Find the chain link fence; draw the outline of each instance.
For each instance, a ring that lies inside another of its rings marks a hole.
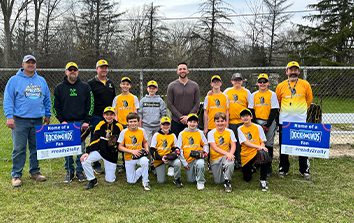
[[[303,67],[301,76],[309,81],[312,87],[314,95],[314,102],[321,105],[323,113],[322,122],[332,124],[331,144],[354,144],[354,67]],[[231,85],[230,78],[233,73],[238,72],[242,74],[245,80],[244,84],[252,93],[257,89],[256,82],[259,73],[268,73],[270,78],[270,89],[275,90],[277,84],[287,78],[284,67],[250,67],[248,68],[197,68],[191,69],[190,78],[198,83],[200,87],[201,98],[202,100],[210,89],[210,80],[211,76],[216,74],[220,75],[223,81],[223,90]],[[167,85],[177,78],[176,69],[110,69],[109,76],[118,90],[120,80],[123,76],[127,76],[131,78],[132,84],[131,92],[140,98],[146,94],[146,83],[150,80],[156,80],[159,85],[159,94],[166,100]],[[52,94],[56,85],[62,81],[65,75],[63,69],[38,69],[38,73],[46,79]],[[2,68],[0,71],[0,103],[3,104],[3,94],[5,86],[9,78],[16,73],[18,69],[14,68],[8,69]],[[0,146],[11,146],[11,132],[5,125],[6,121],[2,110],[1,115],[0,130],[3,134],[0,138]],[[96,69],[81,69],[78,76],[85,82],[96,75]],[[56,122],[55,118],[52,118],[52,122]]]

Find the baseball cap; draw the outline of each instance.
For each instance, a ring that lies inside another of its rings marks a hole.
[[[108,62],[106,60],[102,59],[100,60],[98,60],[96,64],[96,68],[99,67],[104,66],[108,66]]]
[[[187,118],[188,116],[187,121],[191,121],[194,120],[198,121],[198,115],[194,113],[192,113],[188,114]]]
[[[292,61],[288,63],[286,67],[286,69],[293,67],[296,67],[300,69],[299,63],[295,61]]]
[[[152,80],[147,83],[147,87],[152,86],[158,87],[158,85],[156,81]]]
[[[104,113],[111,112],[115,113],[115,111],[113,107],[109,106],[104,109]]]
[[[239,73],[234,73],[231,78],[231,80],[235,80],[240,79],[242,80],[243,78],[241,74]]]
[[[245,108],[240,112],[240,116],[242,116],[246,114],[248,114],[252,116],[252,112],[247,108]]]
[[[126,82],[132,83],[130,78],[125,76],[126,77],[122,77],[121,82],[128,81]]]
[[[261,73],[260,75],[259,73],[258,80],[263,78],[264,79],[269,80],[268,75],[265,73]]]
[[[211,82],[216,79],[222,81],[220,76],[219,75],[215,75],[211,77]]]
[[[160,124],[167,123],[171,123],[171,119],[167,116],[165,116],[161,118],[160,123]]]
[[[32,55],[25,55],[23,59],[23,63],[28,62],[30,60],[34,60],[36,63],[36,58]]]
[[[65,67],[66,70],[71,67],[76,67],[74,68],[78,69],[78,65],[74,62],[68,62]]]

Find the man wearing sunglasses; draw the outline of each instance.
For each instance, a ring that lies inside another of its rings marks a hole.
[[[310,106],[313,99],[312,89],[309,83],[305,80],[299,78],[300,72],[300,68],[299,63],[295,61],[292,61],[287,64],[286,69],[286,74],[289,78],[278,84],[276,90],[276,94],[280,105],[279,124],[279,140],[280,152],[279,175],[281,177],[285,177],[288,173],[290,165],[289,160],[289,156],[286,154],[281,154],[282,136],[282,126],[283,122],[297,122],[304,123],[306,122],[307,112],[308,107]],[[309,164],[308,157],[299,156],[299,171],[302,176],[306,179],[310,179]]]
[[[278,114],[279,104],[275,92],[269,90],[269,76],[265,73],[261,73],[258,77],[257,85],[259,90],[253,93],[252,93],[248,107],[252,111],[253,115],[253,121],[258,124],[262,127],[265,133],[267,141],[266,141],[265,145],[271,158],[273,158],[273,149],[274,139],[276,128],[276,122],[275,120]],[[270,176],[272,172],[272,166],[270,162],[267,175]]]
[[[61,83],[57,85],[54,91],[54,99],[53,106],[56,117],[60,123],[65,124],[72,122],[78,122],[82,123],[81,128],[85,131],[89,126],[89,121],[91,117],[93,112],[94,100],[92,92],[90,86],[86,83],[81,81],[78,76],[79,72],[77,64],[73,62],[68,62],[65,68],[65,73],[66,75]],[[66,156],[65,159],[65,168],[67,172],[64,181],[66,183],[70,183],[73,179],[75,175],[74,164],[73,156]],[[76,176],[80,182],[84,182],[85,178],[80,160],[81,154],[77,156],[76,161]],[[84,141],[81,148],[84,149]]]

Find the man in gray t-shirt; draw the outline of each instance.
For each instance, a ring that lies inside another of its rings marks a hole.
[[[187,126],[187,115],[191,113],[197,113],[200,103],[200,94],[199,87],[197,83],[193,81],[188,79],[189,70],[186,63],[183,62],[178,64],[177,71],[179,78],[168,85],[167,92],[167,105],[172,114],[172,123],[171,130],[177,137],[181,131]]]

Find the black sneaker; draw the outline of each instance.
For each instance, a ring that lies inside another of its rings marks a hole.
[[[84,182],[86,179],[85,175],[81,172],[77,172],[76,175],[77,178],[79,182]]]
[[[232,192],[232,186],[230,181],[229,180],[225,180],[224,184],[224,188],[225,192],[229,193]]]
[[[94,179],[89,181],[87,185],[85,187],[86,191],[87,190],[94,188],[97,184],[98,185],[97,179],[96,178]]]
[[[178,178],[173,181],[173,183],[177,186],[175,187],[179,188],[183,187],[183,183],[181,182],[180,178]]]
[[[70,173],[68,171],[65,177],[63,182],[66,183],[71,183],[74,177],[74,173]]]
[[[98,174],[98,175],[103,173],[102,167],[99,165],[100,166],[95,166],[93,167],[94,171],[94,173]]]

